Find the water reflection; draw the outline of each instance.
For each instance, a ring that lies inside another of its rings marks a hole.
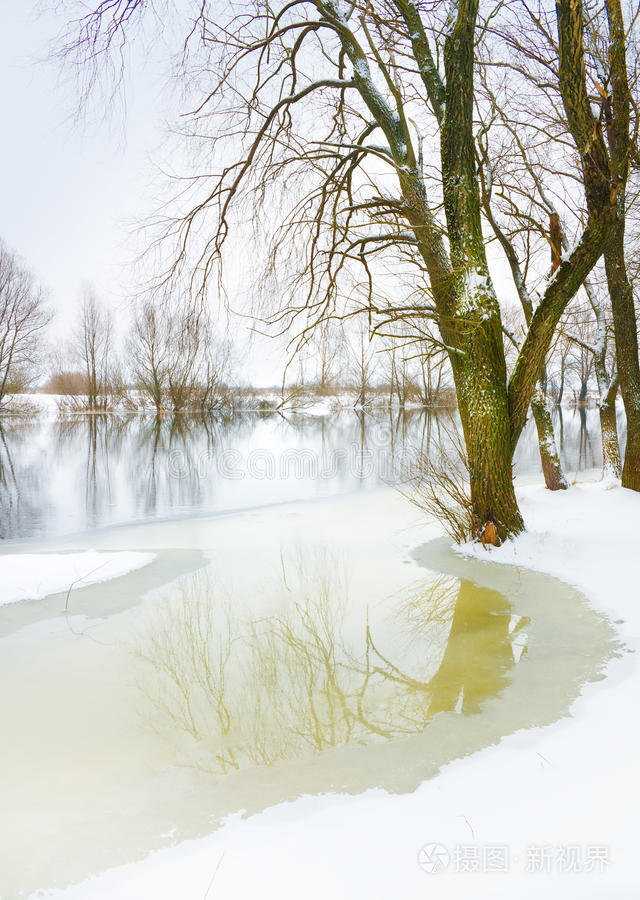
[[[0,425],[0,515],[3,540],[69,534],[102,525],[167,517],[211,513],[372,488],[395,481],[412,455],[443,443],[459,426],[454,414],[403,410],[356,411],[344,410],[325,418],[299,413],[258,412],[157,418],[137,415],[79,415],[61,419],[7,420]],[[568,474],[601,466],[598,414],[596,410],[557,411],[555,428]],[[521,475],[539,471],[538,448],[533,430],[528,427],[517,449],[515,471]],[[624,422],[618,424],[624,440]]]
[[[188,576],[203,559],[195,551],[160,550],[157,563],[119,579],[88,588],[73,602],[70,620],[60,615],[61,604],[48,607],[47,622],[29,628],[35,602],[2,607],[10,622],[0,653],[3,725],[10,738],[0,745],[1,842],[4,849],[0,894],[13,897],[85,879],[88,875],[144,857],[161,846],[208,834],[232,813],[251,815],[275,804],[329,791],[355,795],[377,786],[393,793],[411,792],[449,762],[495,743],[519,729],[547,725],[566,714],[586,682],[602,678],[602,667],[615,650],[611,628],[574,589],[547,576],[456,556],[445,539],[416,548],[413,554],[425,576],[402,594],[385,596],[383,571],[390,559],[358,555],[359,534],[347,548],[284,553],[280,575],[278,551],[264,559],[260,530],[241,547],[246,570],[238,573],[238,555],[218,556],[217,579]],[[169,522],[149,530],[167,546],[183,526]],[[212,547],[227,523],[208,522]],[[403,568],[405,586],[412,570]],[[348,580],[342,559],[349,558]]]
[[[479,713],[485,700],[497,694],[510,682],[509,674],[525,645],[524,619],[514,616],[504,595],[446,576],[423,579],[401,598],[396,598],[383,620],[374,626],[369,619],[348,622],[349,598],[345,576],[333,560],[297,556],[294,574],[285,570],[271,604],[286,604],[286,611],[256,619],[241,614],[237,600],[230,596],[209,575],[201,573],[183,582],[177,598],[165,600],[149,633],[140,641],[136,654],[144,664],[141,683],[156,729],[177,728],[191,739],[180,762],[223,775],[248,766],[269,766],[278,761],[298,759],[345,744],[368,744],[423,732],[436,714],[449,711],[465,714]]]
[[[0,420],[0,540],[34,535],[36,523],[42,518],[55,515],[47,491],[48,474],[38,452],[38,442],[41,436],[40,426],[19,419],[6,426]]]

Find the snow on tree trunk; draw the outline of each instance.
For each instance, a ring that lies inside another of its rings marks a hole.
[[[616,406],[616,399],[619,383],[617,373],[610,379],[607,374],[604,352],[595,356],[595,367],[599,393],[598,402],[600,421],[603,458],[603,481],[610,483],[619,483],[621,478],[621,456],[617,429]]]
[[[616,418],[615,402],[601,404],[599,408],[603,455],[603,481],[610,483],[616,483],[620,481],[621,473],[621,461]]]
[[[531,407],[537,430],[540,457],[546,488],[553,491],[568,489],[569,485],[565,477],[556,445],[552,419],[542,390],[538,390],[531,401]]]

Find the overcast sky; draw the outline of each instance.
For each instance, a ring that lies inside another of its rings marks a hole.
[[[54,327],[60,336],[69,332],[83,283],[89,280],[109,305],[124,318],[135,283],[135,224],[158,207],[158,198],[153,163],[166,140],[166,123],[174,117],[176,102],[166,68],[167,48],[154,44],[150,56],[137,44],[135,64],[129,67],[125,99],[110,111],[89,108],[83,121],[75,119],[80,91],[71,77],[62,77],[59,65],[46,59],[53,41],[66,23],[62,14],[43,13],[43,0],[0,0],[0,102],[3,115],[3,139],[0,145],[2,179],[0,237],[25,260],[47,290],[58,314]],[[260,340],[239,375],[263,384],[277,382],[281,369],[281,347]],[[246,323],[236,322],[235,333],[246,332]]]
[[[38,16],[38,4],[32,0],[2,0],[0,7],[0,57],[3,70],[0,80],[0,98],[3,117],[3,140],[0,146],[2,166],[2,218],[0,233],[8,245],[18,252],[50,291],[52,300],[59,310],[67,310],[76,303],[82,282],[88,279],[115,304],[127,290],[127,276],[123,266],[128,257],[126,223],[137,218],[144,203],[144,179],[149,157],[162,135],[162,100],[159,90],[149,91],[153,78],[138,87],[146,89],[146,103],[140,103],[136,94],[130,91],[127,119],[117,114],[100,122],[94,113],[86,123],[72,121],[77,102],[77,89],[70,79],[63,81],[55,64],[40,61],[63,22],[59,16]]]

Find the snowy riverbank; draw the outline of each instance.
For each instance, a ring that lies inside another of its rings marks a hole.
[[[386,388],[370,387],[363,404],[357,390],[350,388],[323,390],[293,387],[289,389],[237,387],[228,389],[219,399],[218,405],[207,413],[223,410],[239,412],[270,412],[293,413],[316,417],[327,417],[345,410],[370,411],[402,410],[409,412],[451,410],[455,408],[454,393],[449,387],[426,403],[415,396],[406,399],[399,405],[397,396]],[[2,411],[6,416],[55,418],[88,413],[86,395],[32,392],[21,394],[12,394],[5,397]],[[115,397],[111,397],[104,412],[126,414],[156,414],[156,409],[149,397],[134,389],[129,389]],[[199,415],[203,409],[197,405],[181,412]],[[171,416],[171,408],[168,403],[166,412]]]
[[[99,553],[91,551],[85,551],[78,553],[0,554],[0,605],[26,600],[37,600],[49,595],[114,579],[149,564],[154,558],[154,554],[125,552],[109,553]]]
[[[513,543],[490,553],[473,548],[480,558],[545,571],[581,588],[594,606],[612,618],[624,645],[619,655],[608,664],[606,680],[587,686],[572,708],[572,715],[548,727],[524,730],[503,739],[499,744],[452,763],[411,794],[389,794],[377,788],[357,796],[334,794],[302,797],[245,819],[235,814],[213,835],[155,852],[142,862],[122,866],[53,896],[91,900],[99,898],[231,898],[372,898],[473,897],[628,898],[637,896],[637,763],[640,741],[636,710],[640,680],[636,652],[640,643],[640,559],[637,536],[640,519],[640,497],[622,489],[606,490],[597,484],[576,486],[566,493],[550,494],[535,484],[519,489],[529,532]],[[434,528],[416,525],[416,515],[395,495],[383,491],[375,502],[367,499],[369,514],[389,508],[404,547],[432,535]],[[353,527],[358,515],[336,522],[335,531]],[[231,542],[238,527],[227,519]],[[365,552],[366,539],[361,535],[360,551]],[[258,514],[255,527],[263,527]]]

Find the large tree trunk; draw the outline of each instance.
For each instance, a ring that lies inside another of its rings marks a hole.
[[[544,393],[540,387],[531,400],[531,407],[537,430],[541,463],[546,486],[550,491],[566,490],[569,486],[563,472],[561,463],[555,440],[552,418],[546,402]]]
[[[524,524],[517,502],[513,483],[512,450],[504,358],[500,358],[501,338],[494,344],[496,329],[491,320],[485,320],[474,329],[473,339],[468,342],[464,357],[455,360],[453,367],[459,406],[464,433],[469,467],[471,500],[474,514],[476,535],[493,544],[523,531]]]
[[[618,436],[614,394],[612,400],[601,404],[599,408],[603,455],[603,481],[611,482],[620,480],[621,472],[621,460]]]
[[[607,110],[607,131],[611,161],[611,171],[618,184],[615,227],[605,252],[605,267],[613,314],[618,374],[627,420],[627,440],[622,478],[622,485],[640,492],[640,372],[637,327],[632,288],[626,270],[624,250],[626,203],[625,192],[629,169],[629,151],[632,144],[630,133],[630,114],[632,99],[628,81],[626,54],[627,33],[620,0],[606,0],[605,4],[609,23],[610,41],[609,49],[611,101]]]
[[[561,93],[571,130],[581,155],[589,217],[582,236],[568,257],[563,257],[535,310],[508,386],[500,310],[488,269],[480,211],[480,196],[474,138],[474,61],[478,0],[461,0],[452,6],[452,20],[445,33],[442,59],[445,77],[441,83],[434,65],[423,68],[425,83],[440,129],[440,154],[448,252],[430,206],[419,163],[411,144],[410,130],[400,104],[392,111],[377,92],[362,53],[345,38],[344,51],[352,59],[361,96],[392,147],[406,216],[427,269],[437,313],[438,326],[452,365],[470,470],[471,498],[478,536],[496,543],[524,530],[512,482],[512,455],[525,422],[535,388],[543,373],[545,360],[561,315],[604,250],[613,224],[612,200],[615,196],[601,129],[593,115],[586,83],[582,35],[584,24],[581,0],[557,0]],[[411,24],[412,40],[419,44],[424,33],[409,4],[401,10]],[[430,60],[426,38],[420,46]]]
[[[441,331],[451,349],[450,354],[468,456],[471,499],[478,537],[490,543],[497,543],[525,529],[513,487],[511,426],[500,308],[489,276],[480,211],[480,193],[477,175],[473,131],[473,73],[475,22],[478,10],[478,0],[462,0],[455,25],[446,36],[443,58],[446,77],[446,100],[441,132],[441,152],[444,205],[449,237],[455,326],[449,339],[441,321]]]
[[[606,347],[602,345],[594,360],[596,376],[598,384],[598,402],[601,432],[603,460],[603,481],[612,482],[619,482],[621,475],[621,457],[618,437],[616,411],[615,404],[619,386],[619,380],[616,372],[611,378],[606,371]]]
[[[469,464],[471,497],[478,536],[488,543],[497,543],[524,530],[524,524],[518,505],[514,488],[508,422],[500,410],[492,410],[481,417],[477,415],[472,417],[468,428],[467,448]],[[492,537],[494,528],[497,541]]]
[[[640,492],[640,372],[636,318],[632,288],[627,275],[624,253],[624,220],[622,211],[612,239],[605,253],[605,265],[613,315],[618,373],[627,422],[627,437],[621,485]],[[615,423],[615,407],[612,417]]]

